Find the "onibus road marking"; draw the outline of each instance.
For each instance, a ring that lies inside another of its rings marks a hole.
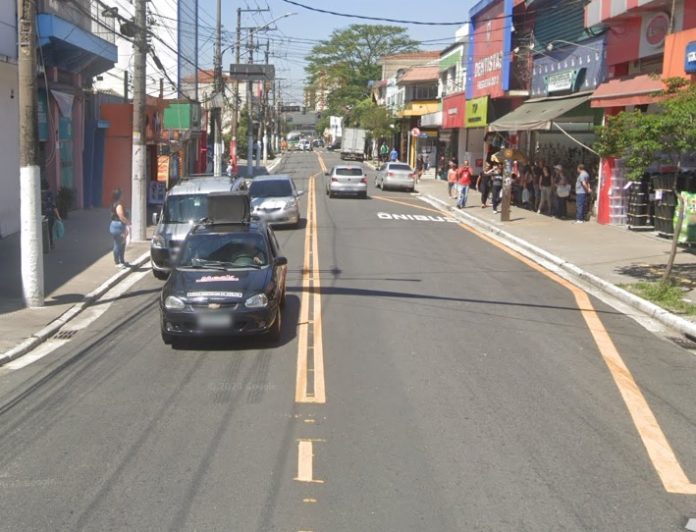
[[[648,403],[629,369],[622,358],[586,292],[575,285],[496,240],[463,223],[459,223],[459,227],[486,241],[562,286],[571,292],[599,351],[617,387],[650,459],[666,491],[675,494],[696,494],[696,484],[690,482],[677,458]],[[376,196],[375,199],[406,205],[413,208],[441,214],[445,211]]]
[[[296,403],[317,403],[322,404],[326,402],[324,372],[323,347],[323,338],[321,316],[321,304],[316,209],[315,175],[309,177],[308,192],[307,221],[305,236],[305,248],[302,278],[302,292],[300,317],[298,327],[298,350],[295,398]]]

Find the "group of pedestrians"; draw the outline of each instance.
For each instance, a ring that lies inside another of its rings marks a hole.
[[[531,165],[525,165],[519,174],[512,172],[511,197],[513,205],[566,220],[568,213],[567,206],[574,190],[576,207],[576,223],[583,223],[586,219],[592,199],[592,188],[589,173],[583,164],[579,164],[576,169],[578,175],[572,180],[568,177],[562,165],[558,164],[550,168],[541,160]],[[473,186],[481,193],[481,208],[487,208],[489,199],[494,212],[498,213],[502,199],[503,179],[503,171],[502,164],[497,162],[486,162],[483,171],[475,178],[467,160],[458,166],[455,161],[451,159],[446,175],[449,197],[457,200],[457,209],[466,207],[469,190]]]

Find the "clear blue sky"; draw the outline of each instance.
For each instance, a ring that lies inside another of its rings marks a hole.
[[[315,12],[278,0],[254,0],[240,1],[222,0],[222,23],[227,45],[232,43],[236,25],[236,9],[270,8],[269,12],[242,14],[242,27],[262,26],[287,13],[298,13],[293,16],[281,19],[275,26],[277,31],[260,34],[260,41],[264,48],[267,38],[271,40],[271,61],[276,67],[276,76],[281,79],[285,100],[301,104],[305,75],[304,71],[305,59],[317,41],[328,39],[333,31],[354,24],[393,24],[389,22],[373,21],[343,17]],[[352,0],[348,2],[339,2],[335,0],[296,0],[302,4],[320,9],[356,15],[429,22],[468,21],[468,13],[475,0],[428,0],[422,3],[411,0]],[[427,26],[392,23],[406,28],[411,38],[422,42],[422,49],[431,50],[442,49],[453,41],[457,26]],[[216,9],[216,0],[199,0],[201,26],[209,27],[214,25]],[[234,57],[232,51],[224,53],[223,66],[233,62]],[[201,52],[209,49],[212,61],[212,44],[208,47],[201,45]],[[201,56],[201,63],[206,62],[205,58]],[[256,56],[262,60],[263,54]]]

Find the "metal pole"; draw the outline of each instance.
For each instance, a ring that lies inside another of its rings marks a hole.
[[[262,115],[263,135],[262,139],[263,159],[263,165],[267,166],[268,139],[268,129],[267,125],[268,115],[268,94],[266,85],[266,81],[263,81],[263,100]],[[270,41],[267,40],[265,54],[265,64],[269,65]]]
[[[37,94],[35,2],[30,0],[18,0],[18,45],[19,117],[20,211],[21,233],[20,237],[22,286],[25,305],[32,307],[44,306],[44,300],[41,203],[40,180],[40,171],[37,152],[38,146]]]
[[[145,241],[147,223],[146,216],[147,184],[145,134],[146,71],[146,57],[147,47],[146,24],[146,0],[135,0],[135,24],[137,29],[134,45],[133,105],[132,156],[132,186],[131,211],[132,233],[131,238],[135,241]]]
[[[252,81],[247,81],[247,107],[248,129],[248,133],[247,140],[248,144],[247,149],[247,177],[251,178],[253,174],[252,168],[253,164],[253,117],[252,108],[253,102],[252,85]],[[248,43],[249,57],[249,64],[253,63],[253,34],[250,30],[249,35]]]
[[[215,92],[213,113],[214,133],[214,159],[213,163],[214,167],[213,172],[214,176],[220,176],[222,172],[222,154],[223,150],[221,120],[221,110],[219,98],[221,97],[222,89],[221,27],[221,0],[217,0],[216,5],[216,12],[217,16],[216,21],[215,61],[214,70],[214,92]]]
[[[234,93],[233,112],[231,128],[230,155],[233,174],[237,174],[237,137],[239,114],[239,84],[236,78],[234,80]],[[241,16],[242,10],[238,7],[237,12],[236,43],[235,52],[235,64],[239,64],[240,60],[241,38]]]

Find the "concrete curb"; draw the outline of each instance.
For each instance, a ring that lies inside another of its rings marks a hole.
[[[552,263],[569,274],[589,284],[658,321],[664,325],[689,337],[696,338],[696,324],[678,316],[613,284],[555,255],[470,214],[456,210],[442,200],[426,193],[424,197],[442,206],[444,210],[451,211],[458,219],[462,219],[467,223],[494,235],[503,240],[513,244],[522,251],[524,255],[538,263],[540,259]]]
[[[97,288],[85,296],[81,302],[77,303],[45,327],[7,352],[0,354],[0,367],[5,364],[31,351],[47,340],[55,335],[59,330],[83,311],[90,306],[115,285],[135,271],[133,267],[120,271],[115,274]],[[149,261],[150,255],[149,251],[139,257],[131,264],[137,268]]]

